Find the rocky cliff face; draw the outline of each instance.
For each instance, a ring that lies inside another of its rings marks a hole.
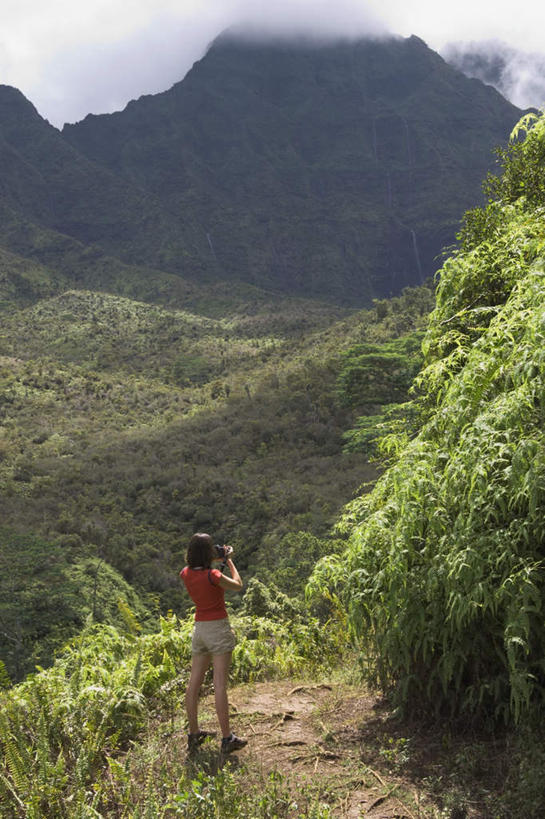
[[[123,112],[88,118],[59,132],[39,117],[31,105],[13,90],[0,92],[0,164],[10,170],[3,177],[0,203],[39,224],[101,249],[122,259],[201,280],[240,280],[281,291],[358,303],[395,292],[434,273],[441,248],[453,241],[462,212],[479,201],[481,180],[493,163],[492,147],[505,141],[520,112],[492,89],[454,70],[417,38],[318,45],[303,41],[268,43],[241,41],[227,35],[220,37],[183,80],[168,91],[131,102]]]
[[[479,200],[481,179],[493,162],[492,147],[504,141],[520,112],[493,91],[455,71],[417,37],[319,46],[306,43],[250,43],[223,36],[182,81],[167,92],[135,101],[119,114],[95,117],[65,128],[64,135],[80,152],[155,195],[178,218],[185,241],[215,275],[240,278],[270,287],[358,300],[395,291],[435,272],[435,258],[445,244],[452,243],[462,211]],[[163,260],[172,270],[184,260],[172,258]]]

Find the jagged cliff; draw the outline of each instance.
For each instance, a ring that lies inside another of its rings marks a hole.
[[[377,295],[391,294],[436,272],[439,251],[454,240],[461,212],[479,201],[481,180],[493,161],[492,147],[505,141],[520,112],[492,89],[455,71],[416,37],[318,45],[307,42],[261,43],[236,40],[226,35],[219,38],[183,80],[168,91],[131,102],[122,113],[89,117],[59,132],[46,123],[17,91],[3,87],[1,92],[0,161],[4,170],[0,205],[9,209],[9,223],[23,218],[129,262],[190,277],[197,281],[237,280],[276,290],[361,303]],[[4,226],[4,247],[27,256],[37,244],[14,239]]]

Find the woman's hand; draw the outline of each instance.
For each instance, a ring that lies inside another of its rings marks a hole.
[[[233,591],[241,591],[243,586],[243,582],[233,562],[229,556],[226,560],[226,564],[232,577],[222,576],[219,581],[219,585],[223,588]]]

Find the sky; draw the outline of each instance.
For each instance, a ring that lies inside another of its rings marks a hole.
[[[437,0],[239,0],[47,0],[2,0],[2,23],[0,31],[0,83],[17,87],[55,127],[82,119],[89,113],[107,113],[124,108],[129,100],[168,89],[183,78],[194,62],[202,57],[211,41],[222,31],[230,26],[277,35],[304,34],[325,37],[381,36],[386,33],[406,36],[417,34],[433,49],[441,51],[448,43],[499,40],[525,52],[545,53],[545,3],[530,0],[514,9],[512,0],[457,0],[456,4]],[[524,70],[531,74],[531,60]],[[520,78],[520,70],[514,67],[513,72]]]

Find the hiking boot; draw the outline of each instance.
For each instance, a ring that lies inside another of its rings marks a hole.
[[[199,730],[197,733],[188,733],[187,743],[188,751],[194,750],[203,743],[206,738],[216,736],[216,732],[212,732],[203,730]]]
[[[221,753],[230,753],[238,750],[242,748],[247,745],[247,740],[241,739],[231,732],[230,736],[222,739],[221,748]]]

